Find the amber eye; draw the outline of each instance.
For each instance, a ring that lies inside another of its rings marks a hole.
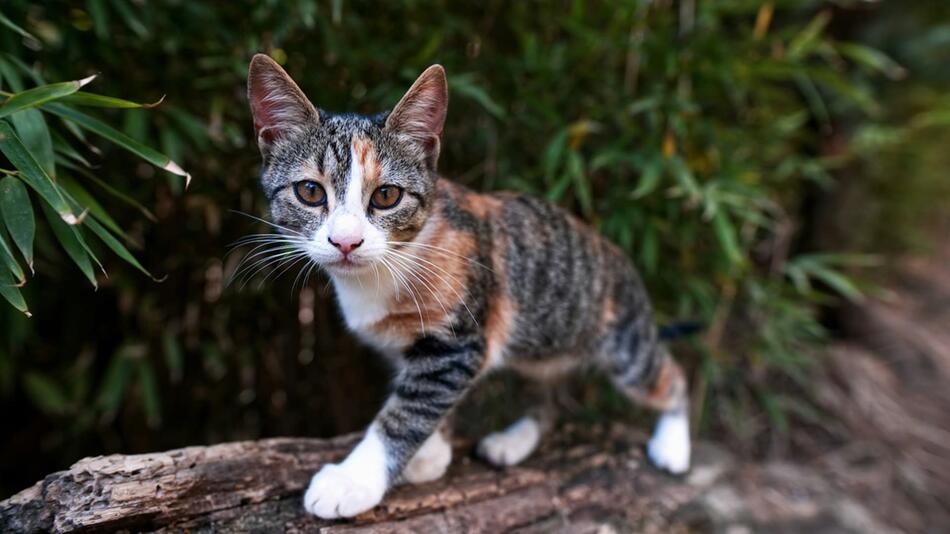
[[[314,181],[299,181],[294,186],[294,190],[297,197],[300,201],[306,205],[315,207],[324,205],[327,201],[327,196],[323,187],[318,183]]]
[[[379,187],[374,191],[370,200],[371,207],[378,209],[389,209],[395,207],[402,198],[403,190],[397,186],[391,185],[384,185]]]

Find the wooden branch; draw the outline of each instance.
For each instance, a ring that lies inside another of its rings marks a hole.
[[[390,492],[379,507],[350,521],[323,521],[303,513],[301,494],[313,473],[323,464],[341,459],[357,441],[355,434],[328,440],[280,438],[187,448],[152,454],[95,457],[81,460],[68,470],[53,474],[0,504],[0,532],[152,530],[171,531],[300,531],[345,532],[361,529],[371,532],[497,532],[516,528],[534,531],[569,530],[573,532],[596,531],[603,524],[620,525],[621,531],[663,521],[697,494],[698,488],[646,466],[642,451],[643,433],[618,425],[606,430],[564,429],[546,441],[544,448],[523,466],[498,471],[466,456],[466,450],[457,448],[453,467],[442,480],[418,486],[402,486]]]

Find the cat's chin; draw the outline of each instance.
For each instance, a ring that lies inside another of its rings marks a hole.
[[[369,272],[373,272],[371,262],[363,261],[342,260],[323,265],[324,269],[330,274],[334,276],[347,277],[353,277],[362,275]]]

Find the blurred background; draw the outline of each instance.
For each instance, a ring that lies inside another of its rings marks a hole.
[[[948,523],[950,486],[950,241],[950,3],[933,1],[691,0],[456,2],[90,0],[83,2],[5,0],[0,7],[0,135],[0,184],[0,405],[5,418],[0,443],[0,499],[87,455],[140,452],[277,435],[330,436],[366,426],[384,397],[388,370],[345,332],[324,277],[294,288],[295,268],[227,284],[247,248],[229,249],[236,239],[268,228],[247,215],[267,217],[257,180],[259,162],[246,101],[245,72],[251,55],[263,51],[282,64],[319,108],[374,113],[391,107],[426,65],[441,63],[448,69],[451,101],[440,164],[442,174],[479,190],[513,189],[544,196],[574,212],[624,248],[642,271],[662,322],[686,318],[707,323],[705,332],[674,347],[692,377],[694,432],[751,460],[800,462],[827,473],[891,524],[912,531]],[[593,378],[565,388],[566,418],[596,423],[611,418],[650,421]],[[500,375],[475,398],[489,415],[466,421],[465,431],[489,430],[511,416],[490,407],[517,402],[522,383]],[[192,175],[190,186],[175,172],[170,160]],[[99,75],[77,93],[77,79]]]

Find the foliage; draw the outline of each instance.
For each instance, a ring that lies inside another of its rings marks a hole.
[[[869,260],[840,250],[808,250],[799,229],[811,192],[829,189],[840,169],[858,156],[847,137],[843,156],[827,154],[830,135],[850,124],[907,127],[891,120],[876,93],[879,83],[906,73],[882,51],[832,36],[834,21],[852,9],[811,0],[698,2],[662,0],[619,3],[559,2],[314,2],[147,2],[90,0],[81,8],[61,2],[4,2],[3,77],[12,101],[40,103],[5,117],[49,175],[66,204],[50,204],[41,193],[32,197],[53,213],[88,214],[78,226],[51,215],[36,230],[37,259],[50,258],[23,289],[36,317],[28,321],[9,311],[0,348],[0,385],[11,405],[44,412],[46,424],[26,430],[59,457],[117,449],[146,449],[264,434],[328,434],[359,428],[372,413],[383,390],[360,386],[386,375],[341,332],[329,294],[320,282],[291,297],[289,280],[250,285],[248,292],[222,286],[240,255],[225,256],[227,243],[255,230],[255,222],[229,209],[262,215],[267,209],[254,177],[257,160],[243,93],[247,62],[254,52],[265,51],[285,66],[319,107],[372,113],[390,107],[423,67],[438,61],[447,67],[452,99],[440,167],[445,175],[480,189],[517,189],[543,195],[571,209],[621,245],[637,262],[663,316],[706,319],[711,329],[691,353],[697,414],[708,428],[727,428],[746,441],[787,429],[790,414],[809,413],[802,401],[813,346],[824,334],[815,310],[835,294],[858,299],[860,291],[848,270]],[[77,92],[41,103],[75,86],[48,86],[39,93],[12,86],[8,71],[56,80],[77,79],[97,71],[99,92],[166,101],[156,109],[102,110],[103,121],[79,114],[79,106],[131,107],[132,103]],[[123,264],[109,265],[109,279],[92,274],[92,250],[68,240],[81,230],[94,234],[126,260],[114,246],[138,242],[141,267],[166,279],[160,285]],[[154,173],[118,146],[162,168],[165,162],[148,145],[185,164],[197,179],[184,197],[181,180],[143,181]],[[10,208],[11,253],[29,265],[26,214]],[[51,243],[55,239],[99,290],[80,288]],[[50,122],[49,140],[17,121]],[[114,143],[100,148],[82,127]],[[772,422],[748,430],[748,420]]]

